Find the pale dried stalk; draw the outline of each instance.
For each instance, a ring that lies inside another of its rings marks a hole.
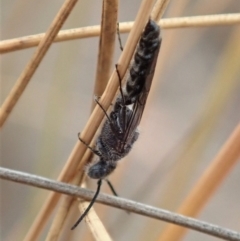
[[[112,240],[106,229],[101,221],[93,208],[92,207],[85,218],[85,220],[90,230],[90,231],[95,239],[95,240],[100,241],[110,241]],[[78,205],[81,214],[82,213],[88,208],[89,204],[89,202],[84,201],[80,201],[79,206]],[[84,184],[80,187],[85,188],[85,184]]]
[[[94,91],[94,96],[101,96],[106,86],[108,80],[110,76],[110,72],[112,67],[112,63],[114,51],[116,31],[118,10],[118,0],[112,1],[114,0],[103,0],[102,19],[101,28],[102,30],[100,35],[99,46],[98,60]],[[57,240],[62,229],[64,223],[70,210],[69,205],[72,205],[73,203],[72,197],[66,197],[61,203],[48,234],[48,239],[46,240],[52,241]],[[90,156],[88,152],[86,152],[83,159],[85,159],[80,163],[83,163],[82,167],[83,167],[88,160]],[[81,169],[80,172],[76,173],[76,176],[74,179],[78,178],[77,176],[81,176],[82,168]],[[83,182],[79,181],[78,182],[74,182],[74,184],[79,185]],[[94,108],[95,101],[91,108]]]
[[[107,84],[110,77],[113,64],[113,60],[115,47],[115,43],[117,30],[118,12],[118,7],[119,3],[118,0],[104,0],[102,4],[102,15],[100,36],[99,41],[99,45],[98,60],[96,74],[94,89],[93,95],[98,97],[102,95],[105,89]],[[89,228],[92,234],[95,238],[95,240],[108,240],[112,241],[104,226],[99,219],[93,207],[92,207],[90,211],[85,218]],[[82,203],[80,202],[79,206],[80,210],[80,214],[84,212],[84,210],[88,204],[87,202]],[[88,158],[87,161],[81,161],[82,165],[90,161],[90,156],[87,151],[83,158]],[[91,110],[93,110],[95,106],[95,101],[93,101]],[[81,168],[81,172],[84,170]]]
[[[191,169],[194,164],[193,160],[197,160],[201,151],[206,147],[209,136],[217,122],[221,113],[229,99],[232,93],[237,87],[239,80],[238,78],[240,65],[239,58],[240,51],[239,46],[239,38],[240,36],[238,31],[234,31],[230,37],[227,46],[223,51],[222,55],[216,65],[216,67],[213,84],[212,84],[207,98],[209,101],[204,105],[204,111],[202,111],[200,119],[193,129],[183,150],[183,152],[178,159],[178,163],[175,168],[175,173],[170,183],[166,188],[166,192],[164,196],[164,202],[160,203],[160,206],[169,203],[170,200],[177,200],[178,196],[176,191],[171,191],[175,186],[171,184],[178,182],[178,185],[183,186],[182,182],[187,182],[186,173]],[[199,203],[195,200],[196,208],[193,213],[195,216],[203,207],[208,201],[213,192],[209,192],[205,197],[205,202]],[[185,168],[183,173],[179,168],[184,166]],[[172,209],[168,204],[168,209]],[[165,236],[166,240],[170,239]],[[232,62],[228,62],[230,58]],[[195,199],[199,199],[197,195]],[[216,184],[215,188],[219,187]],[[221,166],[219,166],[220,170]],[[218,181],[213,179],[214,181]]]
[[[213,26],[228,25],[239,24],[240,22],[240,14],[220,14],[216,15],[212,15],[198,16],[190,17],[174,18],[167,19],[169,20],[165,22],[163,20],[162,24],[162,28],[176,28],[195,27],[208,27]]]
[[[240,123],[235,129],[232,134],[226,142],[205,172],[203,174],[190,193],[177,211],[179,213],[188,216],[195,217],[202,207],[203,207],[207,200],[217,188],[224,179],[229,172],[237,162],[240,156]],[[186,229],[170,224],[162,234],[159,239],[159,241],[164,241],[166,240],[171,241],[175,241],[180,239],[186,231]]]
[[[158,0],[155,4],[153,10],[151,14],[151,18],[157,22],[161,19],[170,1],[171,0]]]
[[[112,241],[112,240],[106,229],[97,215],[93,208],[92,207],[85,218],[86,223],[87,223],[90,230],[93,236],[96,241]],[[79,208],[82,214],[85,210],[86,210],[89,204],[89,202],[80,202],[79,207]]]
[[[102,30],[100,34],[99,45],[98,61],[96,75],[94,90],[94,96],[101,96],[106,86],[110,76],[113,65],[112,63],[114,54],[116,34],[118,14],[118,0],[103,0],[103,7],[101,27]]]
[[[64,196],[63,194],[62,202],[60,202],[60,206],[58,207],[58,211],[54,218],[54,222],[53,222],[45,240],[46,241],[54,241],[59,240],[59,236],[62,231],[61,227],[62,228],[64,224],[64,222],[72,206],[73,201],[74,203],[74,198],[71,196]]]
[[[65,221],[69,212],[74,201],[74,197],[70,196],[64,196],[55,216],[53,221],[46,238],[46,241],[53,241],[58,240],[59,236],[61,232]],[[81,174],[75,176],[75,177],[71,183],[73,185],[79,185],[79,184],[83,178],[83,175],[79,175]]]
[[[195,16],[187,17],[171,18],[161,19],[159,23],[162,29],[182,28],[191,27],[205,27],[225,25],[232,25],[240,23],[240,14],[219,14],[215,15]],[[33,47],[38,45],[41,40],[44,36],[44,34],[38,34],[36,35],[32,35],[14,39],[0,41],[0,53],[5,53],[23,49]],[[93,37],[99,36],[100,32],[100,25],[96,26],[93,26],[73,29],[65,30],[60,31],[56,38],[55,38],[54,42],[59,42],[77,39]],[[120,23],[120,33],[126,33],[130,31],[133,25],[133,22],[126,22],[124,23]]]
[[[121,198],[100,193],[96,201],[97,202],[114,207],[149,217],[183,226],[200,232],[224,239],[229,240],[236,241],[240,241],[240,233],[212,224],[201,221],[168,211],[144,204]],[[5,168],[0,168],[0,178],[7,180],[13,181],[19,183],[23,183],[31,186],[43,188],[54,191],[73,196],[82,198],[87,200],[91,200],[94,196],[94,192],[90,190],[80,188],[76,186],[56,181],[27,173],[12,170]],[[240,132],[240,125],[239,128],[239,134]]]
[[[50,46],[63,24],[69,15],[75,4],[76,4],[77,0],[66,0],[59,11],[46,33],[39,44],[37,49],[32,58],[25,68],[20,76],[9,94],[2,105],[0,111],[0,127],[2,127],[15,105],[22,94],[31,78],[35,72],[38,66],[45,55]]]
[[[118,69],[121,76],[124,76],[129,64],[136,45],[139,37],[146,22],[150,13],[154,0],[144,0],[141,5],[131,32],[130,33],[126,43],[123,51],[118,62]],[[61,195],[52,192],[47,199],[40,211],[32,226],[29,231],[25,240],[32,240],[31,237],[39,235],[42,229],[50,215],[57,203]],[[59,181],[67,182],[73,177],[75,172],[78,165],[85,165],[80,163],[79,160],[81,160],[86,150],[86,146],[80,142],[77,142],[65,165],[58,178]],[[87,124],[84,129],[81,133],[81,137],[86,143],[90,143],[92,139],[104,116],[103,110],[96,106],[91,115]],[[118,77],[115,71],[114,71],[102,96],[100,101],[103,108],[107,110],[111,103],[119,86],[118,81]]]
[[[37,239],[46,223],[50,215],[53,211],[54,210],[61,195],[62,194],[51,192],[53,193],[50,193],[33,223],[29,229],[24,241],[29,241],[34,240],[33,238]],[[78,143],[77,143],[74,148],[68,160],[71,160],[71,162],[67,162],[60,174],[58,178],[58,180],[65,182],[73,177],[72,174],[76,169],[77,165],[79,152],[80,152],[79,148],[80,144]],[[73,163],[76,162],[76,166],[70,164]]]
[[[155,70],[153,82],[151,87],[151,91],[148,97],[148,103],[154,103],[152,102],[156,100],[152,100],[157,94],[158,89],[159,91],[159,85],[161,85],[161,76],[168,63],[168,61],[162,61],[160,62],[162,63],[157,65]],[[171,51],[175,48],[174,44],[178,41],[174,41],[177,39],[178,32],[176,31],[171,31],[171,32],[167,34],[171,36],[167,39],[163,39],[164,44],[164,48],[160,49],[161,53],[158,58],[161,58],[157,61],[163,60],[168,58],[171,53]],[[168,15],[176,16],[180,16],[183,12],[187,5],[190,0],[181,0],[169,6],[168,13]],[[159,175],[164,175],[165,171],[161,171],[165,168],[161,165],[159,165],[161,170],[154,170],[154,174],[158,175],[157,172],[162,173]],[[162,23],[166,20],[170,20],[171,18],[170,19],[164,18],[159,21],[159,25],[163,28]],[[148,180],[145,185],[143,189],[147,189],[151,181],[152,180]],[[139,194],[136,194],[133,196],[140,197],[142,190],[142,185],[139,190]],[[164,156],[163,160],[168,159],[170,158],[167,156],[171,154],[166,154],[166,157]],[[148,120],[143,116],[141,123]],[[171,149],[177,149],[177,146],[179,146],[179,142],[175,147]],[[150,184],[153,185],[153,183]],[[184,137],[183,140],[185,139]],[[150,176],[152,175],[151,173]]]
[[[68,216],[75,199],[73,196],[64,196],[61,203],[60,204],[52,223],[51,227],[47,235],[47,241],[51,241],[58,240],[60,234],[63,229],[64,224]],[[83,164],[82,167],[79,172],[77,172],[73,179],[68,183],[78,186],[85,180],[85,175],[83,172]],[[85,160],[82,162],[87,162],[90,158],[92,153],[88,150],[85,153],[83,159]],[[67,232],[71,232],[70,227]]]
[[[162,79],[161,77],[166,67],[169,63],[168,59],[170,55],[175,52],[174,48],[177,43],[176,39],[178,39],[178,31],[171,31],[167,33],[167,40],[165,37],[163,40],[163,48],[161,48],[158,63],[161,63],[156,66],[154,77],[151,88],[150,94],[148,98],[148,106],[154,105],[155,99],[154,99],[158,94],[161,87]],[[190,0],[183,0],[179,1],[176,1],[168,7],[168,16],[182,16],[184,10],[189,3]],[[143,240],[152,240],[156,238],[154,234],[155,232],[156,226],[154,225],[155,221],[151,220],[144,225],[144,229],[140,232],[138,236]],[[152,192],[149,189],[150,186],[154,186],[156,183],[156,178],[149,178],[144,184],[137,188],[137,189],[133,195],[136,199],[140,198],[144,189],[144,195],[147,196]],[[168,172],[163,164],[165,160],[167,160],[171,159],[169,154],[166,154],[162,160],[159,164],[149,176],[155,177],[159,176],[163,181],[166,174],[168,176]],[[161,202],[162,198],[160,198],[154,206],[160,207],[164,207],[168,210],[167,206],[161,206]],[[170,153],[173,149],[176,154],[179,147],[179,142],[176,146],[172,147]],[[162,227],[168,224],[164,223],[159,224],[159,234],[162,230]],[[142,124],[149,121],[146,117],[141,120]],[[160,23],[165,20],[161,18]],[[167,61],[161,61],[165,59]]]

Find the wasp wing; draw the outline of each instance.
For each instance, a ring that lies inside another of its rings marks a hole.
[[[131,142],[132,137],[134,134],[141,120],[150,89],[151,88],[152,80],[154,75],[158,54],[160,49],[161,41],[161,39],[158,48],[155,50],[151,65],[149,67],[147,71],[145,82],[142,90],[135,102],[134,102],[131,114],[127,119],[126,124],[126,128],[124,138],[124,142],[128,145],[130,141]]]

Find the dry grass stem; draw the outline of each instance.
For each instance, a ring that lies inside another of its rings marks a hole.
[[[61,232],[62,232],[64,224],[71,208],[74,201],[74,197],[70,196],[63,196],[62,200],[59,206],[48,233],[46,239],[46,241],[54,241],[58,240],[59,237]],[[81,182],[83,178],[84,180],[83,175],[78,174],[80,175],[76,175],[74,179],[71,182],[72,185],[79,185]],[[70,227],[69,230],[70,232]]]
[[[172,177],[168,185],[165,185],[164,199],[158,204],[171,210],[175,210],[176,206],[179,202],[181,192],[189,181],[189,176],[185,173],[190,173],[201,160],[201,153],[207,148],[208,142],[218,123],[222,113],[226,105],[232,96],[239,83],[238,78],[240,65],[239,64],[239,46],[238,42],[239,38],[239,31],[234,31],[230,37],[228,42],[215,68],[213,80],[209,88],[209,92],[206,99],[207,100],[205,104],[203,104],[203,110],[200,114],[200,118],[192,130],[187,139],[183,148],[182,153],[178,156]],[[205,196],[205,202],[200,205],[196,206],[196,210],[194,212],[197,214],[209,199],[212,193],[208,193],[209,196]],[[178,190],[171,191],[175,186],[176,181],[178,184]],[[230,58],[232,62],[228,62]],[[180,167],[184,166],[184,170]],[[171,206],[168,204],[171,203]]]
[[[180,48],[177,40],[179,31],[171,31],[167,33],[167,40],[164,36],[163,41],[163,48],[161,48],[158,61],[158,65],[156,67],[153,82],[151,87],[151,91],[149,95],[147,105],[154,106],[156,101],[155,97],[159,95],[159,89],[162,89],[162,85],[163,77],[165,70],[168,69],[169,61],[169,57]],[[162,180],[167,179],[169,172],[170,168],[168,164],[166,165],[162,163],[169,163],[169,159],[173,159],[170,154],[174,149],[174,153],[177,153],[180,146],[178,142],[176,146],[175,144],[168,153],[164,155],[164,156],[157,166],[149,175],[151,177],[158,177]],[[145,224],[145,227],[139,235],[143,241],[144,240],[156,239],[157,235],[162,231],[163,226],[167,225],[167,223],[161,223],[158,227],[158,232],[155,236],[154,234],[156,231],[155,220],[151,220]],[[168,16],[184,16],[184,10],[189,3],[189,0],[181,0],[183,1],[178,1],[168,7]],[[143,190],[145,190],[143,195],[148,196],[152,191],[148,188],[155,186],[156,178],[148,178],[146,182],[139,187],[133,196],[137,200],[142,197]],[[169,210],[174,210],[161,205],[161,200],[164,198],[158,198],[154,205],[158,207],[163,207]],[[148,123],[149,119],[143,116],[140,124],[145,125]],[[159,22],[160,23],[167,19],[161,19]],[[179,50],[177,55],[175,56],[179,57]],[[145,110],[148,111],[148,109]]]
[[[170,1],[171,0],[157,0],[157,1],[154,6],[153,10],[151,14],[151,18],[157,22],[161,19]]]
[[[151,11],[152,6],[154,1],[144,0],[141,5],[131,32],[130,33],[123,51],[118,62],[119,71],[121,76],[124,76],[129,64],[140,35],[149,16]],[[34,234],[38,234],[43,227],[57,203],[61,195],[52,192],[47,199],[34,222],[25,240],[31,240],[30,238]],[[81,160],[86,150],[86,146],[80,142],[77,142],[65,165],[58,178],[59,181],[67,182],[73,177],[80,160]],[[96,106],[93,111],[89,119],[89,120],[81,134],[81,138],[87,143],[90,143],[102,120],[104,116],[102,109]],[[118,77],[115,71],[114,71],[102,96],[100,101],[103,108],[107,110],[111,103],[113,99],[118,88]]]
[[[42,207],[30,228],[24,240],[25,241],[31,241],[33,237],[38,237],[40,234],[50,215],[56,207],[57,203],[61,196],[59,193],[51,192],[45,201],[45,202]],[[73,149],[67,162],[60,174],[58,180],[65,182],[69,181],[73,177],[72,173],[76,170],[77,166],[79,152],[80,152],[79,148],[80,144],[81,143],[77,142]],[[71,165],[71,163],[76,163],[76,165]]]
[[[18,79],[16,83],[7,97],[1,107],[0,112],[0,127],[2,127],[18,100],[22,94],[31,78],[35,72],[38,66],[45,55],[50,46],[63,24],[69,15],[75,4],[76,4],[77,0],[66,0],[59,11],[49,28],[45,35],[40,42],[38,47],[32,58],[27,65]]]
[[[162,24],[160,20],[160,24],[162,26],[160,27],[169,29],[170,28],[176,28],[195,27],[208,27],[213,26],[230,25],[239,24],[240,22],[240,14],[217,14],[219,15],[215,15],[197,16],[191,17],[171,18],[166,21],[166,22],[162,20]]]
[[[64,196],[58,210],[57,209],[57,213],[54,218],[50,229],[48,235],[48,237],[55,238],[56,236],[59,237],[65,222],[69,214],[70,210],[70,209],[74,203],[75,197],[69,196]],[[83,169],[85,165],[82,164],[77,167],[78,172],[75,175],[73,179],[68,183],[70,183],[74,185],[79,186],[83,183],[85,179],[85,175],[83,171]],[[84,155],[82,163],[87,163],[90,159],[92,154],[90,150],[87,150]],[[49,238],[50,241],[55,240]],[[67,230],[70,231],[70,229]]]
[[[89,228],[91,233],[96,241],[110,241],[112,240],[106,229],[101,221],[97,215],[93,208],[92,207],[85,218],[85,220]],[[87,208],[89,204],[89,202],[81,202],[80,200],[79,208],[81,213],[83,213]]]
[[[90,231],[95,239],[95,240],[100,241],[110,241],[112,240],[110,236],[99,218],[94,209],[95,208],[91,208],[86,217],[85,216],[85,220],[90,230]],[[78,206],[81,214],[88,208],[89,204],[89,202],[84,201],[80,201]],[[85,184],[82,184],[81,187],[84,188],[85,188]]]
[[[186,173],[190,173],[193,169],[194,171],[201,160],[201,154],[208,146],[211,135],[214,131],[226,105],[231,98],[233,93],[237,87],[238,83],[238,78],[240,65],[238,59],[239,59],[238,46],[239,33],[236,30],[229,39],[230,39],[216,65],[213,78],[209,87],[209,92],[206,97],[206,101],[202,106],[202,111],[198,114],[199,118],[195,125],[191,129],[191,131],[185,141],[181,153],[177,156],[176,164],[172,172],[172,177],[168,184],[165,185],[164,198],[161,198],[161,203],[158,205],[166,207],[171,210],[175,210],[179,202],[184,188],[190,180],[189,181],[190,175],[186,175]],[[174,191],[175,183],[178,183],[178,189]],[[230,58],[232,62],[228,62]],[[184,165],[184,169],[180,168]]]
[[[49,231],[45,240],[48,241],[54,241],[58,240],[61,233],[63,229],[64,222],[66,219],[73,202],[74,202],[74,198],[70,196],[63,196],[62,201],[61,199],[60,205],[57,210],[57,212],[54,218],[54,220]]]
[[[118,0],[104,0],[103,3],[102,19],[101,24],[101,29],[99,43],[98,61],[97,66],[96,76],[94,90],[94,96],[101,96],[106,87],[108,81],[113,67],[113,60],[115,45],[116,34],[116,30],[118,15]]]
[[[194,186],[193,190],[189,194],[180,207],[177,211],[179,213],[188,216],[195,217],[201,209],[212,194],[217,188],[221,183],[229,172],[237,162],[240,156],[240,123],[233,132],[229,139],[226,142],[205,172],[203,174],[199,180]],[[159,241],[167,240],[172,241],[180,240],[183,235],[187,230],[174,225],[169,225],[160,237]]]
[[[97,70],[94,91],[94,96],[101,96],[106,86],[108,80],[110,76],[110,72],[112,67],[112,63],[114,51],[116,31],[118,10],[118,0],[112,1],[106,0],[103,1],[101,31],[99,43],[99,48]],[[48,237],[53,237],[53,239],[47,239],[50,240],[56,240],[56,237],[58,237],[61,231],[62,226],[70,210],[69,205],[72,205],[73,203],[72,197],[66,197],[61,203],[48,234]],[[73,183],[77,185],[82,184],[78,177],[82,176],[82,167],[80,171],[81,172],[77,172],[75,178],[73,178],[78,180]],[[81,163],[85,163],[89,161],[90,156],[88,150],[85,154]],[[93,102],[92,109],[94,108],[96,102]]]
[[[228,240],[240,241],[240,233],[212,224],[201,221],[168,211],[144,204],[121,198],[104,194],[98,194],[97,202],[121,209],[122,209],[138,214],[153,218],[164,221],[170,222],[176,224],[201,232],[217,237]],[[82,198],[87,200],[91,200],[95,192],[89,190],[80,188],[76,186],[60,182],[34,175],[22,172],[10,170],[10,169],[0,167],[0,178],[37,187],[44,188],[49,190],[53,190],[57,192]],[[238,142],[240,137],[240,125],[237,132],[238,138]],[[234,145],[239,147],[239,141],[238,145]]]
[[[240,23],[240,14],[236,13],[237,14],[222,14],[199,16],[183,17],[173,18],[169,18],[161,19],[159,23],[162,29],[166,29],[194,27],[209,27],[225,25],[232,25]],[[45,34],[38,34],[36,35],[32,35],[8,40],[4,40],[0,42],[0,53],[5,53],[23,49],[32,47],[37,46]],[[95,26],[92,26],[73,29],[65,30],[60,31],[56,38],[55,38],[54,42],[59,42],[77,39],[94,37],[99,36],[100,32],[100,26],[99,25]],[[120,33],[128,33],[131,29],[133,25],[133,22],[127,22],[123,23],[120,23]]]

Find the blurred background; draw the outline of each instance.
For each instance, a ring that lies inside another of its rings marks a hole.
[[[118,169],[109,177],[120,196],[169,210],[175,210],[203,173],[240,120],[240,25],[230,25],[227,26],[175,29],[162,29],[163,40],[153,85],[140,128],[140,138],[127,158],[119,163]],[[56,179],[77,140],[77,134],[84,128],[89,116],[92,101],[98,51],[98,37],[69,41],[53,44],[41,63],[22,96],[1,131],[1,166]],[[6,181],[0,180],[1,188],[0,240],[22,240],[47,196],[48,191]],[[1,39],[3,40],[41,33],[46,31],[64,1],[56,0],[51,1],[23,0],[10,1],[1,0]],[[198,216],[199,219],[240,231],[239,215],[240,211],[240,164],[237,164]],[[132,240],[157,240],[164,225],[162,222],[101,205],[95,204],[96,210],[111,236],[115,241]],[[240,1],[230,0],[220,1],[180,0],[171,2],[164,17],[176,17],[239,12]],[[1,55],[1,104],[6,97],[24,68],[35,51],[35,47]],[[74,28],[100,24],[102,1],[79,1],[67,20],[62,29]],[[135,17],[141,1],[119,0],[119,22],[132,21]],[[218,239],[190,230],[183,240],[208,241]],[[72,240],[80,240],[83,234],[87,241],[92,239],[84,222],[72,234]],[[115,63],[120,55],[119,45],[116,41]],[[104,185],[101,191],[109,193],[108,187]],[[128,34],[122,34],[123,45]],[[96,181],[91,186],[95,191]],[[75,218],[68,223],[70,227],[73,223]],[[65,236],[61,240],[70,240]],[[43,234],[40,240],[45,240]]]

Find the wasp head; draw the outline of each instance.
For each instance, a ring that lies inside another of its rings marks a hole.
[[[100,159],[97,163],[93,165],[88,169],[87,173],[90,178],[97,179],[102,179],[106,177],[111,173],[113,172],[113,171],[116,167],[116,162],[112,161],[105,161],[100,158]]]

